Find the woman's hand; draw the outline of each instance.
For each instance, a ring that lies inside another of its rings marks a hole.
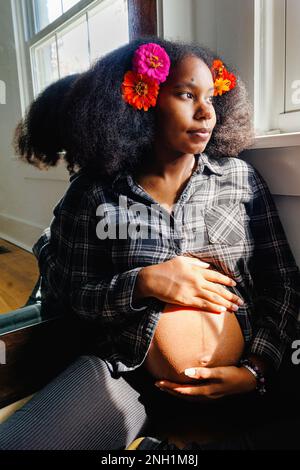
[[[136,286],[134,294],[134,300],[138,300],[144,297],[152,296],[169,303],[198,308],[200,310],[218,313],[226,310],[231,310],[236,311],[239,305],[243,304],[243,300],[222,286],[235,286],[236,282],[227,276],[208,268],[209,264],[203,262],[197,258],[186,256],[178,256],[162,263],[145,267],[141,269],[137,278]]]
[[[195,385],[191,384],[179,384],[165,380],[161,380],[155,383],[161,390],[188,401],[205,401],[218,399],[229,395],[245,393],[252,391],[256,388],[256,378],[249,370],[244,367],[228,366],[223,367],[207,368],[204,367],[189,369],[185,372],[193,370],[195,374],[187,375],[195,379]]]

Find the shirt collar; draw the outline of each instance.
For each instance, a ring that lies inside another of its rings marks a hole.
[[[69,181],[70,183],[76,178],[84,172],[84,169],[83,168],[71,174],[70,178],[69,176]]]
[[[223,170],[222,172],[221,166],[216,158],[214,159],[210,157],[208,157],[208,155],[204,153],[199,153],[201,154],[195,154],[197,161],[196,173],[203,173],[204,169],[204,167],[207,167],[211,173],[213,173],[217,175],[223,175]],[[128,171],[122,171],[114,178],[112,182],[112,186],[115,186],[117,182],[120,182],[120,180],[126,179],[128,175]]]
[[[199,155],[198,164],[198,171],[199,173],[203,173],[204,169],[204,167],[207,167],[211,173],[221,176],[223,175],[223,172],[220,164],[217,158],[207,157],[209,156],[205,153],[200,153],[202,154],[197,154]]]

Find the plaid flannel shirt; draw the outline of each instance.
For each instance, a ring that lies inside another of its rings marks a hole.
[[[55,208],[52,223],[32,248],[38,260],[42,281],[43,302],[50,308],[66,309],[92,326],[95,335],[94,350],[107,364],[113,377],[119,377],[120,373],[136,369],[145,358],[163,307],[165,303],[153,297],[146,298],[133,305],[133,293],[137,276],[142,267],[163,262],[178,255],[194,256],[209,263],[211,268],[232,277],[238,285],[226,288],[240,296],[245,302],[235,314],[243,332],[245,343],[245,355],[256,354],[268,360],[275,370],[279,368],[285,349],[295,337],[299,307],[300,275],[271,195],[263,178],[253,166],[238,158],[212,158],[203,153],[195,155],[197,166],[175,205],[171,215],[140,186],[129,172],[121,173],[109,184],[83,170],[72,176],[68,190]],[[124,236],[130,224],[135,228],[138,224],[142,236]],[[102,233],[108,227],[116,233],[105,238]],[[120,207],[120,195],[123,201]]]

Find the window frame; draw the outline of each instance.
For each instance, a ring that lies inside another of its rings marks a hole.
[[[55,20],[40,31],[35,34],[35,16],[34,12],[33,1],[25,0],[11,0],[11,6],[16,44],[17,64],[19,79],[22,116],[24,116],[27,108],[34,98],[34,82],[33,65],[30,53],[30,48],[41,43],[56,32],[70,25],[91,8],[99,4],[105,0],[81,0]],[[132,40],[142,35],[156,35],[158,30],[158,16],[157,11],[159,7],[158,0],[127,0],[128,4],[128,20],[129,40]]]
[[[254,95],[254,111],[256,136],[259,141],[261,137],[287,134],[287,141],[290,137],[288,135],[300,132],[300,110],[290,111],[286,111],[286,47],[287,13],[287,0],[255,0],[255,51],[254,84],[255,88]]]

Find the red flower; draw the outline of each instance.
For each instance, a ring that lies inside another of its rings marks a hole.
[[[158,94],[159,88],[159,83],[155,80],[151,78],[144,74],[142,74],[132,71],[127,71],[124,77],[124,80],[122,84],[122,94],[124,101],[125,101],[137,109],[144,109],[146,112],[151,106],[155,106]]]

